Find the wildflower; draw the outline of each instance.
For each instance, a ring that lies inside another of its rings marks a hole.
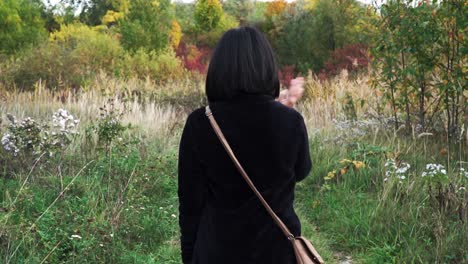
[[[467,170],[466,172],[464,168],[460,168],[459,171],[460,176],[464,176],[464,177],[468,178],[468,174]]]
[[[446,177],[447,172],[444,166],[440,164],[426,164],[426,169],[422,174],[421,176],[424,177],[428,177],[426,176],[433,177],[438,175],[442,175]]]
[[[71,239],[75,239],[74,238],[78,239],[82,239],[83,238],[79,235],[78,235],[74,234],[76,235],[71,235]]]
[[[111,232],[110,237],[113,238],[114,236],[113,232],[112,234]]]
[[[171,217],[176,218],[176,215],[175,214],[171,214]]]
[[[411,167],[411,165],[405,162],[401,162],[399,166],[397,166],[397,164],[394,159],[390,159],[385,162],[385,166],[386,170],[385,175],[384,182],[388,181],[389,177],[394,176],[401,181],[398,182],[402,183],[401,179],[402,180],[406,180],[406,174]]]
[[[360,161],[353,161],[353,163],[356,169],[360,169],[365,167],[365,166],[364,162]]]

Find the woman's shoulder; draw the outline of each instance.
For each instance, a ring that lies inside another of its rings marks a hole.
[[[294,120],[299,122],[303,122],[303,118],[302,114],[292,107],[286,106],[279,102],[275,101],[273,102],[272,103],[272,108],[273,108],[276,115],[281,116],[290,120]]]

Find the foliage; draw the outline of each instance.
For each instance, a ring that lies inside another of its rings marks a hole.
[[[223,15],[223,10],[221,5],[218,0],[197,0],[195,7],[194,16],[197,26],[199,30],[207,32],[212,30],[212,29],[216,28],[221,19]]]
[[[182,37],[182,31],[180,26],[177,20],[173,20],[171,26],[170,39],[172,48],[176,51],[178,47],[181,39]]]
[[[41,1],[37,0],[2,0],[0,3],[0,53],[12,54],[21,50],[21,49],[37,43],[45,37],[45,24],[41,16],[44,7]]]
[[[272,18],[280,15],[285,11],[287,4],[288,3],[284,0],[275,0],[268,3],[264,14],[267,19],[272,19]]]
[[[325,66],[323,72],[329,76],[338,75],[342,70],[346,70],[350,73],[354,73],[367,70],[370,62],[370,58],[368,52],[367,46],[360,44],[351,44],[341,48],[337,49],[331,53],[330,57],[326,63],[325,61]]]
[[[298,71],[304,74],[310,69],[316,72],[320,71],[330,59],[335,50],[343,48],[348,45],[358,43],[364,45],[371,42],[374,32],[372,27],[368,26],[373,19],[375,15],[353,0],[339,1],[318,0],[311,9],[306,3],[298,3],[277,14],[281,8],[270,8],[275,15],[269,17],[272,17],[270,26],[267,22],[266,29],[279,55],[280,63],[284,65],[294,65]],[[276,2],[270,2],[271,5]]]
[[[248,20],[251,16],[254,10],[254,1],[252,0],[226,0],[228,1],[223,1],[223,10],[228,14],[232,16],[238,21],[240,25],[248,24]]]
[[[173,20],[173,15],[170,0],[156,0],[152,1],[142,0],[134,0],[136,1],[131,1],[128,13],[125,16],[119,23],[120,29],[122,46],[127,50],[136,51],[140,49],[153,50],[158,52],[169,46],[169,36],[171,29],[171,24]]]
[[[196,37],[196,42],[198,46],[213,48],[215,48],[216,45],[223,34],[228,30],[237,27],[239,24],[237,20],[233,17],[227,14],[223,14],[217,26],[210,31],[206,32],[203,34],[198,34],[197,39]]]
[[[381,88],[393,108],[396,130],[400,123],[399,114],[404,114],[405,124],[408,133],[413,128],[418,132],[423,132],[434,129],[436,125],[436,118],[441,115],[441,111],[445,111],[446,117],[446,133],[451,139],[461,138],[462,116],[466,113],[467,105],[463,93],[466,82],[466,75],[463,70],[466,66],[466,47],[465,31],[467,20],[465,16],[467,7],[463,1],[444,1],[439,4],[420,1],[415,6],[413,1],[390,1],[382,7],[382,19],[378,23],[380,33],[378,44],[372,50],[376,70],[374,80],[374,85]]]
[[[79,3],[83,2],[82,6],[80,7],[81,11],[79,15],[80,21],[88,25],[92,26],[96,26],[102,24],[100,23],[106,24],[114,22],[124,14],[128,12],[129,6],[132,1],[126,0],[89,0],[85,1],[75,0],[66,0],[66,2],[71,2],[72,6]]]
[[[124,77],[150,78],[156,80],[164,80],[175,79],[182,76],[183,74],[181,61],[177,58],[172,50],[168,49],[159,53],[152,51],[148,52],[142,49],[141,49],[132,54],[126,53],[120,65],[120,75]]]
[[[282,69],[278,72],[279,76],[280,82],[283,87],[289,87],[291,81],[295,76],[295,67],[292,65],[286,65],[282,67]]]
[[[299,203],[306,202],[306,215],[321,226],[320,230],[333,237],[335,250],[355,253],[352,261],[363,263],[396,263],[423,262],[459,263],[467,261],[463,249],[466,244],[460,231],[466,232],[467,226],[460,214],[466,219],[467,215],[463,205],[467,201],[465,188],[467,181],[458,176],[456,171],[450,173],[447,169],[446,174],[452,181],[453,191],[445,193],[448,189],[442,191],[445,210],[440,210],[438,200],[439,190],[434,190],[432,199],[426,185],[425,178],[420,176],[425,169],[424,165],[427,158],[447,161],[446,157],[434,155],[441,146],[433,141],[425,148],[423,141],[414,142],[396,138],[388,139],[377,137],[376,145],[370,145],[371,137],[364,137],[358,142],[347,142],[346,147],[327,141],[332,145],[324,146],[324,138],[320,136],[311,143],[312,150],[322,147],[321,151],[311,152],[312,158],[316,163],[311,174],[303,184],[299,184],[296,197]],[[372,157],[364,158],[363,153],[355,157],[353,153],[357,148],[369,153],[373,152]],[[456,153],[445,167],[457,166]],[[466,157],[466,151],[458,154]],[[361,167],[359,161],[363,161],[365,166]],[[355,164],[362,168],[356,170]],[[458,243],[463,246],[453,246]],[[378,152],[384,148],[388,150]]]
[[[10,62],[8,75],[12,76],[14,82],[21,88],[28,89],[32,89],[34,83],[41,79],[49,83],[50,87],[59,88],[70,85],[77,88],[88,80],[100,71],[112,72],[118,63],[118,59],[123,51],[117,39],[110,35],[105,33],[101,33],[82,24],[75,24],[71,25],[62,25],[61,30],[51,34],[49,42],[42,43],[34,49],[24,51],[19,58]]]
[[[192,71],[197,71],[201,73],[206,72],[211,51],[209,48],[199,48],[194,45],[183,43],[181,43],[177,51],[177,56],[181,58],[183,62],[185,69]]]
[[[64,150],[68,148],[78,134],[78,126],[80,121],[63,109],[59,109],[53,114],[51,122],[43,121],[37,121],[28,116],[22,120],[18,120],[12,115],[7,115],[10,123],[6,128],[6,131],[1,138],[1,145],[13,160],[9,169],[13,171],[15,170],[14,166],[22,166],[26,165],[31,166],[40,160],[44,160],[52,158],[57,155],[62,155]]]

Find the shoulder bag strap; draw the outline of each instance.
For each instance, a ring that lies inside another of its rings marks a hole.
[[[261,194],[257,189],[237,159],[226,139],[223,134],[214,117],[209,107],[210,106],[206,106],[206,111],[205,113],[209,120],[211,125],[220,141],[244,179],[255,194],[261,202],[262,204],[278,226],[284,234],[289,240],[294,240],[294,236],[288,228],[276,214],[265,200]]]

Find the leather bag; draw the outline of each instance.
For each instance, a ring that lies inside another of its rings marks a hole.
[[[205,113],[209,120],[211,125],[220,141],[242,176],[252,190],[280,229],[291,243],[293,247],[297,264],[323,264],[324,262],[321,257],[310,242],[305,238],[301,236],[294,236],[283,222],[272,209],[255,186],[237,159],[216,121],[208,105],[205,107]]]

